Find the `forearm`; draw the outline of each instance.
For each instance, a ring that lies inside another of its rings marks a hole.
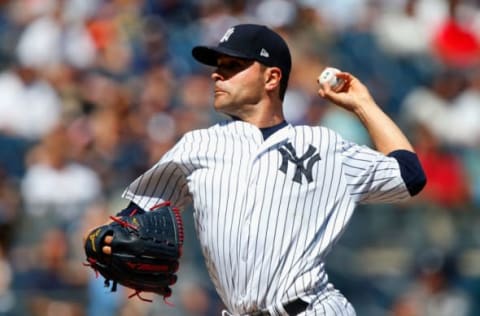
[[[396,150],[406,150],[414,152],[414,149],[404,134],[388,115],[383,112],[372,100],[355,109],[354,112],[367,130],[377,150],[385,154],[388,154]]]
[[[411,196],[418,194],[423,189],[426,184],[426,177],[419,160],[410,143],[404,134],[394,122],[372,101],[365,103],[354,112],[367,129],[377,150],[384,154],[394,158],[398,161],[402,178]]]

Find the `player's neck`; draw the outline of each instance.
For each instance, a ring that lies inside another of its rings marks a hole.
[[[257,104],[253,110],[244,112],[239,115],[238,119],[249,123],[259,128],[264,128],[274,126],[281,123],[285,121],[283,113],[281,100],[277,103]]]
[[[265,128],[274,126],[279,124],[285,121],[283,115],[273,115],[275,116],[265,117],[254,117],[246,119],[241,119],[244,121],[256,126],[256,127],[261,128]]]

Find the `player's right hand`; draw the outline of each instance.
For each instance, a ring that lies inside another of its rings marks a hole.
[[[113,236],[106,236],[104,240],[105,244],[107,244],[107,245],[102,247],[102,250],[104,254],[111,255],[112,251],[110,246],[113,240]]]
[[[106,236],[104,240],[104,243],[107,245],[102,247],[102,251],[104,254],[111,255],[112,251],[110,246],[107,246],[111,244],[113,240],[113,236]],[[90,232],[94,230],[96,228],[91,228],[83,237],[83,243],[84,245],[88,238]],[[106,225],[112,222],[110,219],[109,221],[104,224]],[[97,228],[100,227],[102,226],[98,226]]]
[[[318,92],[320,96],[351,112],[356,112],[367,106],[376,105],[371,95],[366,86],[362,83],[353,75],[347,72],[341,72],[336,75],[345,82],[340,90],[338,91],[333,90],[328,83],[321,83]]]

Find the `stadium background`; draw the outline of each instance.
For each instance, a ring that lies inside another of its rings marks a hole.
[[[208,71],[190,58],[190,48],[197,43],[214,43],[230,25],[246,22],[264,23],[282,33],[291,46],[294,64],[285,104],[287,120],[295,124],[320,124],[334,128],[347,138],[360,143],[370,144],[365,131],[353,117],[317,97],[316,77],[327,64],[355,74],[367,84],[378,103],[405,130],[415,146],[426,169],[429,185],[413,202],[400,205],[363,206],[358,209],[345,235],[329,257],[328,270],[334,283],[353,302],[359,316],[480,315],[480,229],[480,48],[480,1],[432,0],[299,0],[231,1],[169,0],[1,0],[0,11],[0,315],[217,315],[222,307],[207,276],[196,242],[189,209],[183,214],[187,227],[187,244],[172,302],[176,307],[169,307],[159,298],[152,304],[127,299],[128,291],[110,293],[88,268],[82,267],[83,255],[80,239],[86,228],[99,223],[126,203],[118,197],[125,186],[158,159],[185,131],[208,126],[222,118],[211,110],[211,84]]]

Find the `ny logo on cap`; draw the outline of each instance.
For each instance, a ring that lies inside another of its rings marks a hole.
[[[234,32],[234,28],[232,27],[233,28],[229,28],[225,33],[221,39],[220,42],[221,43],[228,41],[230,37],[233,33]]]

